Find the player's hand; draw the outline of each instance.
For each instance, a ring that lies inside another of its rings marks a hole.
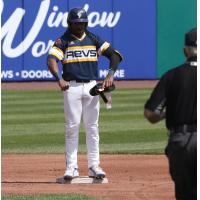
[[[102,88],[104,88],[112,86],[114,82],[114,76],[110,74],[108,74],[102,84]]]
[[[62,91],[68,90],[69,88],[69,82],[64,80],[65,79],[60,79],[58,82],[58,84]]]

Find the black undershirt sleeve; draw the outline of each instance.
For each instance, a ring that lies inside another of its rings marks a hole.
[[[104,51],[102,55],[106,57],[110,60],[110,64],[109,69],[114,71],[114,73],[117,69],[119,64],[122,60],[122,57],[120,53],[113,49],[114,48],[109,47],[108,49]]]

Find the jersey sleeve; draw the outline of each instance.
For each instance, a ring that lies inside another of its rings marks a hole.
[[[106,54],[110,54],[115,53],[120,57],[120,61],[124,60],[123,59],[123,58],[119,51],[118,51],[111,46],[109,42],[106,41],[101,39],[101,38],[97,36],[96,39],[97,37],[97,48],[98,56],[100,56],[104,54],[104,53]]]
[[[98,54],[99,56],[103,54],[108,48],[109,50],[110,44],[111,43],[109,43],[106,41],[102,43],[101,44],[98,49],[97,48]]]
[[[147,101],[144,107],[147,109],[157,113],[159,113],[165,108],[166,104],[167,89],[169,85],[168,84],[168,76],[166,73],[160,80],[157,84],[152,93],[150,97]]]
[[[92,35],[93,38],[95,38],[95,42],[97,50],[98,56],[101,56],[103,53],[105,51],[111,46],[110,43],[102,39],[98,36],[96,35]]]
[[[57,60],[63,60],[64,58],[64,49],[63,51],[64,47],[63,42],[61,38],[59,38],[55,41],[54,45],[50,48],[48,55],[48,57],[53,57]]]

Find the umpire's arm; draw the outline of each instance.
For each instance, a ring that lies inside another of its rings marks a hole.
[[[160,121],[165,118],[165,112],[163,112],[157,113],[147,109],[144,109],[144,115],[148,120],[148,121],[152,123],[156,123]]]
[[[153,90],[151,94],[149,99],[147,101],[144,106],[144,115],[147,120],[151,123],[156,123],[162,120],[166,117],[166,113],[165,108],[166,108],[167,92],[168,81],[166,75],[163,75]]]

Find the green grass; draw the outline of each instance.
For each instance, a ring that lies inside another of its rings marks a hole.
[[[20,195],[5,195],[1,196],[1,199],[4,200],[100,200],[100,198],[97,198],[84,195],[74,194],[70,194],[56,195],[50,194],[52,195],[41,195],[29,196],[31,195],[27,196],[23,195],[24,196]]]
[[[63,99],[62,92],[54,90],[55,91],[2,91],[2,153],[64,153],[64,122]],[[143,116],[143,110],[144,104],[150,94],[151,90],[147,89],[118,89],[113,92],[113,107],[110,111],[105,108],[105,104],[101,101],[101,107],[99,124],[100,132],[100,149],[101,153],[154,153],[163,153],[167,140],[167,136],[164,121],[155,125],[151,125]],[[80,127],[79,148],[80,153],[86,153],[85,137],[85,133],[83,125]]]

